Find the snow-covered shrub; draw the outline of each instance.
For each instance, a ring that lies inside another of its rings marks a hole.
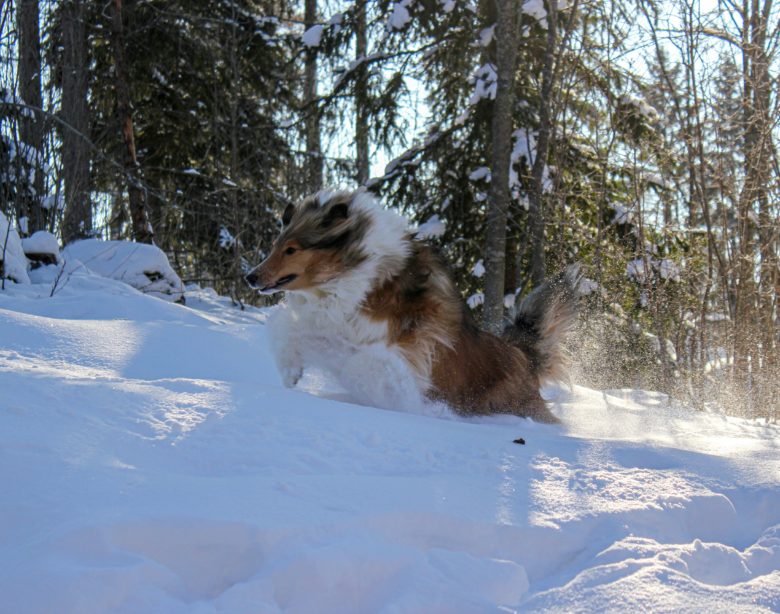
[[[41,265],[56,264],[59,260],[59,245],[55,236],[47,231],[37,231],[32,236],[22,239],[22,247],[25,255],[31,264],[32,268],[36,268]]]
[[[30,282],[27,271],[28,269],[28,263],[23,250],[20,238],[17,232],[9,223],[6,217],[0,211],[0,278],[9,279],[17,283],[29,284]]]
[[[144,293],[167,300],[177,302],[183,301],[184,289],[182,281],[170,265],[166,256],[158,247],[147,244],[123,241],[105,241],[94,239],[88,239],[75,242],[67,246],[63,252],[63,259],[81,261],[86,268],[99,275],[124,282]]]

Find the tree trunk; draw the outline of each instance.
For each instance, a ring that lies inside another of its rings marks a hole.
[[[734,368],[737,381],[748,388],[751,405],[758,399],[761,403],[770,401],[757,398],[758,387],[764,382],[768,383],[777,375],[768,371],[775,366],[775,326],[773,292],[777,265],[774,250],[774,231],[769,208],[769,191],[771,183],[771,138],[773,123],[770,105],[772,87],[769,71],[770,60],[767,49],[767,27],[772,1],[767,0],[762,7],[759,0],[746,1],[743,5],[742,51],[743,55],[743,102],[745,179],[738,201],[738,220],[739,254],[734,347]],[[757,285],[756,281],[756,263],[759,264]]]
[[[127,220],[127,215],[125,209],[122,195],[117,191],[112,198],[111,214],[109,220],[109,238],[112,240],[121,240],[123,237],[123,227]]]
[[[235,4],[232,8],[233,13],[230,27],[230,42],[229,49],[231,72],[230,117],[230,178],[234,183],[238,181],[240,165],[239,156],[239,105],[238,94],[240,86],[240,72],[238,62],[238,55],[240,51],[237,29],[237,18]],[[233,256],[232,270],[233,284],[232,296],[234,301],[239,302],[239,296],[245,284],[241,264],[241,256],[238,230],[241,224],[239,192],[236,187],[231,186],[230,197],[231,202],[233,231],[238,232],[232,246]]]
[[[488,201],[486,225],[484,327],[491,332],[498,333],[502,330],[504,308],[503,303],[504,293],[507,220],[510,199],[509,184],[509,174],[511,161],[513,113],[515,98],[515,75],[517,51],[518,3],[513,0],[496,0],[497,16],[495,47],[497,87],[493,110],[491,129],[492,149],[490,197]]]
[[[369,145],[368,122],[368,71],[364,62],[359,70],[355,87],[356,139],[357,184],[361,185],[365,184],[369,178]],[[356,62],[367,56],[367,28],[366,3],[357,3],[356,24]]]
[[[90,145],[89,138],[90,124],[87,101],[88,89],[88,67],[87,36],[85,20],[85,6],[82,0],[65,0],[62,9],[63,69],[62,102],[62,117],[64,124],[62,132],[62,150],[65,208],[62,230],[63,244],[92,235],[92,211],[90,199]]]
[[[41,62],[39,20],[39,4],[37,0],[19,0],[17,7],[17,19],[19,38],[19,52],[18,69],[20,93],[24,103],[39,110],[42,106],[41,83]],[[27,228],[29,235],[45,227],[44,211],[41,203],[44,190],[44,178],[41,166],[43,155],[44,119],[40,111],[34,110],[32,118],[23,113],[20,123],[20,133],[21,141],[34,150],[36,161],[32,169],[33,175],[32,187],[35,191],[34,198],[24,203],[22,214],[28,218]]]
[[[751,285],[756,297],[750,305],[758,311],[758,317],[744,320],[740,324],[752,334],[742,331],[739,335],[742,347],[752,343],[750,372],[752,383],[758,387],[753,396],[761,408],[771,403],[770,383],[778,375],[772,372],[776,365],[775,355],[776,335],[773,294],[777,263],[774,245],[775,229],[771,219],[770,202],[772,138],[773,120],[771,109],[772,83],[769,70],[771,60],[767,48],[767,32],[772,0],[767,0],[762,6],[759,0],[752,0],[749,19],[750,43],[746,50],[749,58],[749,70],[748,74],[750,99],[746,100],[745,179],[743,208],[746,215],[758,221],[757,227],[752,223],[745,231],[751,233],[750,256],[754,257],[757,250],[759,256],[758,285]],[[754,260],[744,262],[745,274],[753,273],[755,279]],[[751,241],[758,238],[758,245],[754,246]]]
[[[304,87],[304,102],[306,114],[305,131],[307,162],[307,192],[314,192],[322,188],[323,182],[323,159],[321,150],[320,121],[319,106],[317,102],[317,52],[315,47],[307,47],[305,54]],[[315,25],[317,18],[317,0],[305,0],[305,28],[307,29]]]
[[[127,181],[128,199],[134,240],[144,243],[153,243],[153,229],[149,221],[145,190],[140,181],[140,175],[135,146],[132,110],[132,103],[126,70],[122,7],[122,0],[113,0],[112,29],[112,43],[114,55],[115,85],[117,104],[117,116],[124,143],[123,165]]]
[[[540,96],[540,122],[534,162],[532,169],[532,189],[529,195],[529,220],[531,228],[531,278],[534,286],[541,284],[544,280],[546,275],[545,244],[545,215],[543,205],[544,182],[552,123],[552,95],[554,76],[554,62],[557,44],[557,1],[545,0],[548,26]]]

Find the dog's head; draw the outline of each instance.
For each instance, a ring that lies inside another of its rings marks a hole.
[[[365,233],[368,219],[353,207],[354,193],[321,191],[294,205],[289,205],[282,215],[282,231],[274,243],[267,258],[245,277],[250,286],[266,294],[282,291],[312,291],[342,275],[360,264],[366,258],[361,246],[361,240]]]

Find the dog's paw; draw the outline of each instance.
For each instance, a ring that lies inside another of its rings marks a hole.
[[[303,372],[303,368],[299,366],[286,366],[279,369],[283,384],[286,388],[291,388],[295,386],[302,376]]]

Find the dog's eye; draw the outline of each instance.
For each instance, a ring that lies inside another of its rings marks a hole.
[[[284,254],[287,255],[291,255],[297,251],[296,248],[292,247],[289,247],[284,250]]]

